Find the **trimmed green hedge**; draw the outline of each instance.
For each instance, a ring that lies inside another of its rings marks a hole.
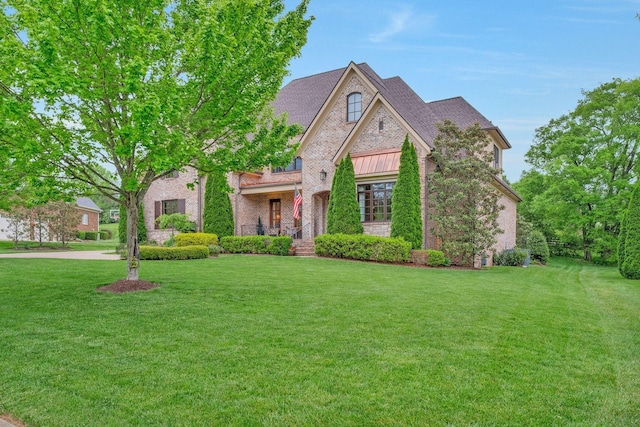
[[[213,245],[218,245],[219,241],[217,235],[212,233],[181,233],[174,236],[174,240],[175,246],[180,247],[187,246],[202,245],[206,246]]]
[[[270,243],[267,247],[267,253],[275,255],[284,256],[288,255],[288,251],[292,244],[292,237],[288,236],[279,236],[272,238]]]
[[[109,233],[106,232],[108,231],[101,231],[99,232],[100,238],[100,240],[108,240],[110,237]]]
[[[97,240],[98,236],[98,232],[94,231],[87,231],[86,233],[85,231],[85,236],[84,240]]]
[[[220,239],[220,244],[226,252],[232,253],[249,254],[264,254],[287,255],[293,239],[289,236],[270,237],[272,236],[226,236]]]
[[[198,259],[209,258],[209,250],[207,246],[199,245],[193,246],[173,247],[151,246],[139,246],[139,256],[140,260],[179,260]]]
[[[411,257],[411,243],[407,242],[401,238],[394,238],[364,235],[328,234],[315,237],[315,253],[319,256],[371,261],[396,262],[408,262]]]
[[[85,240],[85,235],[86,233],[82,231],[78,231],[77,234],[77,238],[81,240]]]

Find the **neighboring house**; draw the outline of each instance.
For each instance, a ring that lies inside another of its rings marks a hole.
[[[78,231],[99,231],[99,224],[100,214],[102,210],[88,197],[80,197],[76,199],[76,204],[78,211],[80,214],[80,222],[78,226]]]
[[[99,231],[99,218],[101,210],[89,197],[80,197],[76,199],[76,206],[80,215],[80,219],[77,228],[78,231]],[[8,230],[9,226],[8,220],[0,214],[0,240],[13,240]],[[31,240],[35,240],[37,234],[35,229],[37,225],[32,221],[26,232],[25,238]],[[53,240],[54,236],[49,236],[49,231],[46,234],[46,240]]]
[[[461,97],[425,103],[400,77],[382,79],[365,63],[360,64],[350,63],[348,67],[290,81],[280,92],[273,105],[276,115],[287,111],[290,123],[298,123],[304,128],[296,158],[287,168],[266,169],[259,172],[233,172],[227,177],[234,192],[231,196],[234,209],[236,235],[257,234],[257,222],[260,217],[266,234],[287,234],[304,241],[326,232],[327,209],[333,176],[340,161],[350,153],[354,165],[362,222],[366,234],[388,236],[390,232],[391,194],[398,174],[400,151],[406,134],[417,148],[422,186],[422,209],[424,216],[424,247],[437,248],[436,238],[431,235],[427,199],[426,182],[437,167],[430,159],[438,123],[448,118],[463,129],[477,122],[486,131],[492,142],[489,148],[494,154],[494,168],[502,168],[502,151],[512,147],[501,131]],[[178,212],[187,214],[201,226],[204,179],[191,169],[153,183],[145,198],[145,215],[149,239],[161,241],[167,238],[167,230],[157,230],[153,220],[160,214]],[[506,208],[500,212],[499,224],[505,232],[497,236],[496,250],[513,247],[516,239],[516,205],[522,199],[497,175],[493,186],[501,192],[500,204]],[[297,187],[303,197],[301,217],[295,220],[293,213],[294,192]],[[194,190],[187,189],[186,183],[198,181]]]

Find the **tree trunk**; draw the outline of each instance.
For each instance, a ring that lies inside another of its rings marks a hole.
[[[127,193],[124,199],[125,208],[127,216],[126,225],[127,223],[127,236],[126,240],[127,248],[127,280],[139,280],[139,247],[137,239],[138,214],[139,204],[135,193]]]

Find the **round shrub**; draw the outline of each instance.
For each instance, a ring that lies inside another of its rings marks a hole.
[[[445,264],[445,257],[443,251],[428,249],[430,250],[427,250],[428,257],[427,258],[427,265],[434,267],[440,266],[444,266]]]
[[[209,253],[211,257],[217,257],[223,250],[223,248],[221,246],[217,245],[210,245],[208,246],[209,250]]]
[[[498,254],[494,254],[494,265],[501,266],[522,266],[526,259],[527,255],[527,251],[523,249],[517,248],[509,249],[503,251]]]

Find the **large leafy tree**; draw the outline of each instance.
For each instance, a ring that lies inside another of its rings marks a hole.
[[[231,202],[229,195],[230,189],[225,174],[219,170],[208,175],[205,187],[204,199],[203,222],[203,231],[209,233],[214,233],[219,237],[232,236],[234,233],[234,220]]]
[[[429,176],[428,185],[430,218],[433,222],[432,232],[441,242],[441,248],[453,261],[461,265],[472,266],[474,262],[474,257],[490,250],[496,241],[495,236],[502,231],[497,223],[499,212],[503,207],[498,204],[499,194],[495,187],[496,175],[501,172],[493,168],[493,152],[488,149],[490,139],[477,123],[465,129],[461,129],[452,122],[447,120],[438,124],[438,133],[434,141],[435,148],[432,157],[437,164],[437,171]]]
[[[356,187],[355,173],[350,153],[341,160],[333,180],[328,210],[327,231],[330,234],[363,234],[363,227],[360,221],[360,210],[357,198]]]
[[[417,155],[415,147],[410,142],[407,134],[402,147],[398,178],[393,189],[392,200],[392,208],[391,237],[401,237],[412,244],[412,249],[418,249],[422,246],[423,234],[421,199],[420,175]]]
[[[136,237],[139,205],[152,182],[176,170],[191,166],[204,170],[218,168],[235,170],[287,163],[292,154],[287,142],[300,131],[298,126],[287,126],[285,117],[274,117],[269,106],[280,88],[290,60],[300,54],[311,20],[305,17],[308,0],[304,0],[293,10],[286,13],[283,0],[154,0],[140,1],[118,0],[31,0],[0,0],[0,139],[4,147],[2,161],[30,174],[50,176],[62,184],[65,179],[86,182],[117,202],[123,202],[127,215],[128,279],[138,279],[139,258]],[[97,165],[105,165],[111,173],[99,171]]]
[[[628,81],[616,79],[584,94],[575,110],[557,119],[551,120],[548,125],[537,129],[534,143],[526,155],[527,161],[533,166],[533,170],[525,174],[515,186],[525,197],[521,207],[523,215],[550,238],[578,242],[586,259],[591,259],[594,249],[603,259],[615,253],[616,237],[619,232],[624,207],[628,204],[630,183],[639,178],[638,153],[640,146],[640,79]]]

